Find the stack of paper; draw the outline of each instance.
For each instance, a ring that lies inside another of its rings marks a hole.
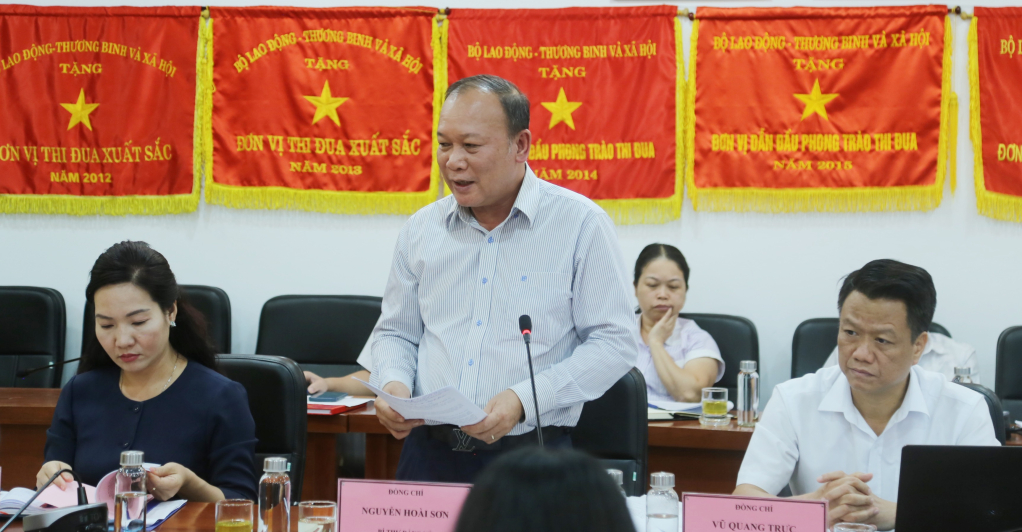
[[[421,419],[459,426],[466,426],[475,424],[486,418],[487,414],[453,386],[448,386],[428,394],[408,399],[395,397],[368,383],[361,381],[378,396],[386,401],[391,408],[400,414],[407,420]]]
[[[371,398],[345,397],[336,401],[324,402],[315,401],[311,398],[308,403],[308,414],[317,415],[332,415],[358,409],[364,407],[374,400]]]
[[[665,401],[648,402],[647,420],[654,421],[681,419],[687,418],[692,419],[698,418],[701,412],[701,403],[692,403]],[[728,401],[728,411],[732,410],[734,406],[733,402]]]
[[[0,491],[0,515],[13,515],[35,494],[34,490],[23,488],[14,488],[9,491]],[[31,515],[40,513],[46,510],[42,503],[37,499],[21,515]]]

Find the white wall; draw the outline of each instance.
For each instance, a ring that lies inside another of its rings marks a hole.
[[[983,383],[993,386],[996,337],[1008,326],[1022,324],[1022,225],[993,221],[977,214],[972,179],[972,147],[968,139],[968,81],[966,75],[966,23],[956,19],[955,86],[960,98],[958,169],[959,185],[955,196],[948,191],[940,208],[928,213],[774,215],[694,212],[686,200],[681,220],[670,224],[618,227],[626,262],[632,262],[642,247],[651,242],[667,242],[681,247],[693,269],[686,311],[728,313],[749,317],[759,329],[764,393],[789,376],[791,340],[795,327],[806,318],[836,315],[836,296],[840,277],[872,259],[889,257],[925,267],[934,277],[940,299],[935,318],[958,338],[978,348]],[[0,215],[0,285],[39,285],[60,289],[68,305],[68,358],[79,354],[84,293],[88,272],[96,257],[111,244],[126,239],[143,239],[167,256],[180,282],[220,286],[230,294],[233,309],[232,352],[253,353],[261,304],[275,295],[329,293],[382,295],[395,239],[405,218],[396,216],[358,217],[293,212],[236,210],[203,204],[194,214],[156,217],[95,217]],[[634,6],[643,3],[606,0],[530,0],[511,3],[460,0],[447,3],[425,2],[440,7],[501,7]],[[134,0],[129,2],[91,0],[77,4],[109,5],[127,3],[137,5],[191,4],[195,2]],[[787,6],[795,3],[765,0],[750,2],[704,2],[716,6]],[[294,0],[291,5],[325,7],[338,4],[326,1]],[[357,5],[405,5],[396,1],[370,0]],[[213,5],[249,5],[260,2],[221,0]],[[843,5],[837,2],[810,1],[803,5]],[[873,5],[852,0],[844,5]],[[696,3],[682,3],[679,7],[695,8]],[[913,3],[879,1],[875,4]],[[986,3],[1008,5],[1003,0]]]

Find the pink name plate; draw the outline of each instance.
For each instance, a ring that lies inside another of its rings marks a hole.
[[[338,532],[453,532],[462,506],[472,485],[456,484],[353,479],[339,479],[338,483]]]
[[[711,494],[683,493],[683,531],[688,532],[738,532],[745,531],[768,532],[826,532],[827,501],[821,501],[763,498]]]

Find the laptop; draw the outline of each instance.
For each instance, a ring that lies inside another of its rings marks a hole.
[[[966,531],[971,532],[1005,532],[1022,531],[1022,447],[932,446],[911,445],[903,447],[901,464],[896,523],[897,532]]]

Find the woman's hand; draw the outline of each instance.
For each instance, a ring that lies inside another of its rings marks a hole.
[[[37,489],[41,488],[49,479],[52,476],[62,469],[72,469],[70,465],[60,461],[50,461],[43,464],[37,475]],[[65,472],[54,480],[53,485],[57,486],[60,490],[65,490],[69,483],[73,481],[73,477],[68,473]]]
[[[304,375],[309,385],[308,388],[308,393],[313,395],[324,392],[329,391],[329,385],[325,379],[309,371],[303,371]]]
[[[218,488],[208,483],[186,467],[177,463],[171,462],[152,469],[148,471],[149,492],[158,500],[168,500],[176,496],[190,501],[201,502],[214,502],[225,498],[223,492]]]
[[[663,346],[665,341],[673,334],[677,321],[678,315],[673,307],[669,307],[663,316],[654,325],[647,334],[648,342],[648,346]]]
[[[148,470],[148,488],[150,493],[158,500],[164,501],[172,498],[182,490],[194,474],[187,468],[179,464],[171,462],[155,468]]]

